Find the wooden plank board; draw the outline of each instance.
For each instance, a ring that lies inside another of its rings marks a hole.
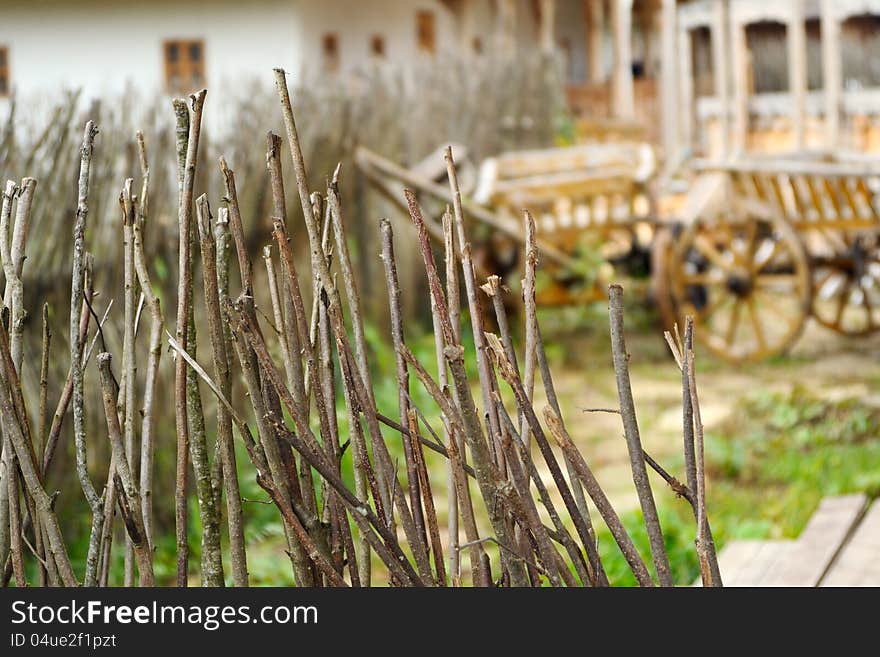
[[[739,587],[758,586],[770,573],[779,568],[781,564],[788,560],[794,548],[794,541],[786,540],[766,540],[760,542],[757,550],[749,562],[742,567],[735,571],[726,572],[720,565],[723,585],[729,587]]]
[[[791,551],[783,561],[766,573],[756,585],[765,586],[817,586],[827,569],[862,516],[867,498],[861,494],[824,498]]]
[[[825,577],[820,581],[820,586],[880,586],[880,504],[875,503],[868,511],[852,536],[834,562]]]
[[[719,555],[719,564],[723,585],[727,587],[738,587],[753,586],[765,576],[768,571],[776,567],[778,563],[785,559],[793,547],[795,542],[790,540],[735,540],[728,543]],[[701,580],[697,579],[693,586],[701,586]]]

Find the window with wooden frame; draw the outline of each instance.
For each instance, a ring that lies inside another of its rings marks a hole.
[[[333,33],[325,33],[322,38],[322,45],[323,67],[326,72],[334,72],[338,71],[340,63],[339,46],[339,42],[337,34]]]
[[[0,97],[9,96],[10,90],[9,57],[8,48],[4,46],[0,46]]]
[[[385,38],[381,35],[373,35],[370,40],[370,53],[373,58],[384,58],[386,53],[385,50]]]
[[[190,93],[205,86],[205,82],[204,41],[199,39],[190,39],[188,40],[166,40],[163,45],[165,68],[166,89],[172,93]]]
[[[421,10],[416,13],[416,28],[418,49],[422,52],[433,54],[436,52],[436,18],[434,12],[426,10]]]

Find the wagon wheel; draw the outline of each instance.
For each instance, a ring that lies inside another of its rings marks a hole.
[[[721,217],[710,222],[699,221],[687,228],[676,246],[670,274],[673,296],[681,315],[693,315],[698,338],[715,354],[731,362],[761,359],[785,351],[798,336],[810,311],[812,285],[809,264],[804,248],[790,225],[784,222],[751,218],[734,220]]]
[[[841,334],[855,336],[870,334],[880,329],[880,236],[875,233],[843,233],[841,237],[846,246],[829,256],[814,258],[814,287],[813,314],[821,324]]]

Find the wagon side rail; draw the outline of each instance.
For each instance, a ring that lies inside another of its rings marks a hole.
[[[428,179],[360,145],[355,154],[355,162],[359,169],[382,191],[397,204],[402,204],[403,200],[398,193],[391,191],[396,187],[389,183],[389,179],[395,180],[420,192],[426,193],[445,203],[452,204],[454,200],[449,189],[445,186]],[[462,197],[462,208],[467,216],[498,231],[521,245],[525,245],[524,231],[520,225],[500,215],[488,208]],[[577,265],[573,258],[545,240],[538,238],[537,243],[543,258],[555,265],[570,271],[577,271]],[[442,231],[435,221],[428,226],[430,235],[442,243]]]

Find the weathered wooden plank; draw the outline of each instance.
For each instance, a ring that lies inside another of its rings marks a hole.
[[[794,545],[787,557],[766,573],[755,585],[766,586],[817,586],[825,572],[862,515],[866,504],[866,497],[861,494],[825,498]]]
[[[777,567],[779,563],[785,560],[794,546],[795,541],[789,540],[734,540],[727,544],[719,555],[719,567],[724,587],[736,587],[755,586],[771,570]],[[702,586],[699,578],[693,586]]]
[[[854,533],[821,581],[819,586],[880,586],[880,504],[875,503],[868,511]]]
[[[716,161],[705,159],[696,159],[692,161],[691,165],[695,171],[738,171],[750,174],[755,173],[797,175],[813,175],[823,177],[830,177],[863,176],[874,177],[880,175],[880,166],[876,159],[863,161],[850,160],[838,162],[826,162],[802,159],[789,158],[772,159],[742,158],[735,161]]]
[[[728,573],[722,568],[722,581],[725,586],[732,587],[758,586],[770,573],[789,558],[794,546],[794,542],[789,540],[766,540],[758,542],[758,548],[750,560],[739,569]]]

